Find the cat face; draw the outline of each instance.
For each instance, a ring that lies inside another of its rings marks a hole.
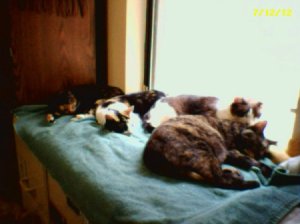
[[[265,138],[263,132],[268,122],[264,121],[260,121],[249,127],[242,130],[240,136],[239,144],[245,154],[251,157],[256,159],[260,159],[264,157],[269,155],[269,146],[272,145],[276,145],[276,142]]]
[[[125,115],[125,114],[118,111],[117,110],[109,109],[107,114],[105,116],[105,125],[104,125],[107,130],[112,131],[118,133],[130,134],[128,122],[129,120],[129,116]]]
[[[53,101],[50,107],[51,107],[51,113],[47,113],[46,116],[46,121],[49,122],[53,123],[55,121],[55,117],[58,117],[64,115],[71,115],[75,114],[78,107],[79,103],[77,99],[72,92],[68,91],[60,94],[54,102]]]
[[[107,130],[119,133],[130,134],[131,130],[130,129],[129,121],[134,108],[133,106],[129,106],[125,103],[120,102],[116,101],[117,102],[111,101],[107,101],[97,107],[95,114],[98,125],[99,124],[106,128]]]
[[[257,119],[261,116],[262,103],[258,101],[250,99],[246,99],[241,97],[235,97],[232,103],[224,108],[218,108],[218,109],[216,114],[218,118],[225,120],[230,120],[239,122],[251,125],[255,123]]]
[[[68,92],[62,94],[59,102],[57,102],[57,112],[59,112],[61,114],[73,114],[75,113],[78,106],[78,102],[76,98],[72,92],[68,91]]]
[[[230,112],[231,110],[232,115],[239,117],[249,117],[258,118],[262,115],[261,114],[262,103],[251,99],[245,99],[241,97],[236,97],[230,107]]]
[[[65,103],[63,103],[59,105],[58,106],[58,111],[62,114],[74,114],[76,112],[77,106],[77,100],[75,96],[71,93],[69,93],[71,92],[67,93],[67,95],[65,99]]]

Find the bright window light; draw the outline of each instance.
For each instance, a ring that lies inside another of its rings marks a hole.
[[[262,119],[268,120],[268,126],[265,132],[267,137],[278,141],[278,147],[282,149],[286,148],[293,131],[294,115],[290,110],[296,107],[299,94],[300,80],[300,0],[294,0],[253,0],[249,1],[233,0],[211,0],[207,1],[195,0],[158,0],[157,22],[153,87],[156,89],[163,90],[170,94],[182,94],[180,93],[216,96],[227,102],[237,96],[242,96],[260,100],[264,103],[264,113]]]

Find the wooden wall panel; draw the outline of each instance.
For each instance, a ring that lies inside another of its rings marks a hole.
[[[42,103],[53,93],[73,85],[96,82],[95,42],[95,25],[94,0],[88,0],[87,9],[83,18],[79,15],[66,17],[58,16],[55,13],[51,14],[43,12],[38,13],[34,11],[26,10],[19,10],[13,3],[11,9],[11,44],[13,59],[13,69],[16,82],[16,92],[18,104],[25,104]]]
[[[14,151],[15,145],[13,135],[12,117],[11,110],[15,104],[15,99],[14,82],[12,74],[12,64],[9,51],[10,42],[9,9],[9,0],[1,0],[0,3],[0,197],[3,198],[3,197],[12,200],[18,200],[20,199],[18,180],[17,166],[15,150]]]

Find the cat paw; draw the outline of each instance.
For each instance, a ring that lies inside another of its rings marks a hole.
[[[83,114],[76,114],[75,116],[70,119],[74,121],[80,120],[85,118],[85,115]]]
[[[244,181],[243,185],[242,186],[243,189],[251,189],[256,188],[260,186],[259,182],[255,181]]]
[[[91,114],[76,114],[75,116],[71,118],[71,121],[77,121],[85,119],[93,118],[95,117]]]
[[[231,176],[232,177],[233,175],[236,179],[240,179],[242,180],[244,178],[239,170],[238,170],[234,168],[227,168],[223,169],[223,175],[227,176]]]
[[[54,123],[55,121],[55,119],[53,115],[51,114],[46,114],[46,122],[50,123]]]

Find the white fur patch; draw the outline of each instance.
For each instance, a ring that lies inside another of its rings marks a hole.
[[[177,116],[175,109],[161,99],[156,102],[154,106],[149,112],[149,118],[145,121],[149,124],[154,128],[156,128],[161,124],[166,121]],[[223,100],[218,100],[217,107],[217,112],[216,114],[219,119],[226,119],[239,122],[246,123],[250,125],[254,124],[258,119],[254,117],[253,109],[251,108],[247,114],[246,116],[242,117],[235,116],[231,113],[230,109],[232,102],[232,100],[228,100],[228,102]]]
[[[145,121],[148,123],[153,127],[155,128],[157,127],[164,122],[168,120],[177,116],[177,114],[173,107],[172,107],[167,103],[160,100],[158,101],[157,101],[154,107],[149,112],[149,120]]]
[[[300,174],[300,156],[295,156],[297,157],[292,157],[285,161],[279,164],[279,166],[285,169],[286,169],[289,174]]]
[[[235,116],[231,113],[230,109],[231,105],[231,103],[229,104],[226,105],[228,106],[222,107],[221,108],[220,104],[218,104],[216,116],[220,119],[226,120],[225,119],[239,122],[244,123],[251,125],[255,123],[257,120],[258,119],[254,117],[253,109],[251,108],[248,112],[246,116],[241,117]]]
[[[87,119],[94,118],[94,115],[92,114],[87,113],[89,114],[77,114],[75,117],[71,118],[71,121],[77,121]]]
[[[95,115],[97,123],[103,126],[105,125],[106,121],[106,114],[107,116],[110,112],[110,110],[116,110],[120,112],[122,114],[128,113],[128,110],[133,111],[133,107],[129,107],[127,104],[120,102],[116,101],[108,105],[107,107],[103,107],[100,105],[96,108]],[[130,115],[129,116],[130,118]]]

